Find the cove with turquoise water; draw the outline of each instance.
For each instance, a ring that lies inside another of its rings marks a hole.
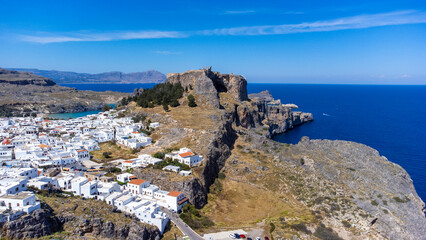
[[[269,90],[275,99],[281,99],[283,103],[293,103],[299,106],[298,110],[313,113],[314,121],[303,125],[281,135],[275,136],[274,140],[285,143],[296,144],[302,136],[307,136],[312,139],[348,140],[364,144],[376,149],[391,161],[400,165],[410,174],[419,196],[426,201],[426,86],[353,85],[289,84],[258,84],[248,83],[248,93],[255,93],[265,90]],[[155,84],[69,84],[63,86],[74,87],[80,90],[133,92],[135,88],[144,88],[151,87]]]

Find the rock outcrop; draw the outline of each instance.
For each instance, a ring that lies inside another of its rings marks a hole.
[[[44,209],[39,209],[34,211],[29,215],[24,216],[19,219],[13,221],[7,222],[3,225],[0,234],[1,237],[6,237],[12,239],[22,239],[39,238],[48,235],[50,235],[57,231],[61,230],[61,225],[57,218],[53,215],[51,211]]]
[[[166,82],[173,83],[180,83],[185,88],[193,89],[195,94],[198,94],[203,103],[207,103],[216,107],[220,107],[219,94],[221,92],[227,92],[232,94],[237,100],[242,101],[248,100],[247,87],[247,82],[245,78],[239,75],[229,74],[222,74],[217,72],[211,71],[211,67],[207,69],[185,71],[184,73],[171,73],[167,74]]]

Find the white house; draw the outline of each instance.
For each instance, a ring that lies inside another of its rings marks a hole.
[[[173,191],[166,195],[165,201],[166,199],[166,207],[173,211],[178,212],[182,208],[184,204],[188,203],[188,200],[183,192]]]
[[[24,177],[3,177],[1,178],[0,179],[0,194],[14,194],[27,190],[27,179]]]
[[[143,190],[141,189],[148,187],[150,184],[150,182],[145,180],[139,179],[134,179],[127,183],[128,189],[132,194],[136,194],[138,195],[143,193]]]
[[[118,198],[114,201],[114,206],[115,206],[120,210],[124,210],[124,206],[129,203],[133,201],[134,199],[134,197],[130,195],[126,195],[128,194],[124,195],[123,195]]]
[[[161,211],[158,204],[151,202],[149,204],[141,206],[134,211],[135,215],[139,218],[141,222],[157,226],[158,229],[163,233],[167,224],[169,220],[169,219],[166,214]]]
[[[196,155],[190,149],[186,148],[181,148],[178,153],[167,154],[166,157],[170,157],[174,160],[178,160],[180,163],[185,164],[191,167],[198,164],[203,160],[202,156]]]
[[[136,178],[133,174],[127,173],[124,173],[120,174],[116,176],[118,182],[119,181],[125,183],[131,181],[132,179],[136,179]]]
[[[12,195],[10,194],[1,195],[0,198],[0,210],[5,210],[9,209],[15,211],[22,211],[28,214],[37,209],[40,209],[40,202],[36,200],[36,196],[33,193],[25,191],[24,192],[20,192]]]
[[[89,160],[90,160],[90,156],[88,150],[84,149],[78,149],[80,150],[75,150],[74,152],[74,156],[76,157],[78,161]]]

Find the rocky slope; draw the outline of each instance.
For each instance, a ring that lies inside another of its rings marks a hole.
[[[125,93],[109,92],[79,91],[73,88],[63,87],[58,85],[50,79],[29,73],[0,69],[0,116],[9,116],[26,114],[27,116],[31,113],[51,113],[78,112],[101,109],[104,104],[116,103],[124,96],[128,96]]]
[[[151,240],[157,240],[161,238],[161,232],[155,227],[141,223],[134,217],[119,213],[113,208],[105,203],[93,200],[84,200],[77,198],[67,198],[55,196],[41,197],[43,202],[42,208],[20,218],[20,219],[6,223],[1,226],[0,236],[12,239],[36,239],[47,236],[52,236],[52,238],[60,238],[75,239],[80,237],[85,238],[108,239],[123,239],[134,240],[138,239]]]
[[[259,94],[247,95],[245,79],[241,76],[222,74],[206,69],[168,75],[167,82],[180,82],[184,87],[193,88],[186,94],[193,94],[202,111],[196,111],[185,106],[186,102],[182,101],[180,106],[165,114],[160,107],[150,110],[140,110],[162,123],[163,129],[158,130],[157,143],[143,151],[149,153],[170,147],[178,147],[187,146],[204,156],[205,160],[202,166],[193,169],[194,176],[176,178],[173,174],[159,173],[162,177],[155,178],[150,168],[137,173],[139,177],[154,179],[153,183],[169,189],[178,189],[183,191],[190,197],[191,201],[217,224],[212,232],[230,228],[262,228],[265,234],[271,234],[278,238],[325,239],[422,239],[426,226],[423,203],[416,193],[411,180],[407,173],[399,166],[388,161],[375,150],[361,144],[343,141],[311,140],[305,139],[297,145],[281,144],[270,139],[273,135],[281,133],[313,119],[312,114],[292,111],[298,106],[282,104],[266,92]]]
[[[108,72],[95,74],[81,73],[64,71],[48,70],[43,70],[27,68],[8,68],[11,70],[19,71],[28,72],[48,78],[52,79],[54,81],[59,84],[91,84],[95,83],[104,84],[117,84],[124,83],[122,84],[133,83],[160,83],[164,81],[166,77],[165,75],[159,72],[154,70],[150,70],[142,72],[126,73],[116,71],[112,72]]]

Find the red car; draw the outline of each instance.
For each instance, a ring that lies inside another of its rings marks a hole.
[[[265,240],[269,240],[270,239],[266,236],[265,235]]]
[[[244,234],[240,234],[240,236],[243,240],[244,239],[246,238]]]

